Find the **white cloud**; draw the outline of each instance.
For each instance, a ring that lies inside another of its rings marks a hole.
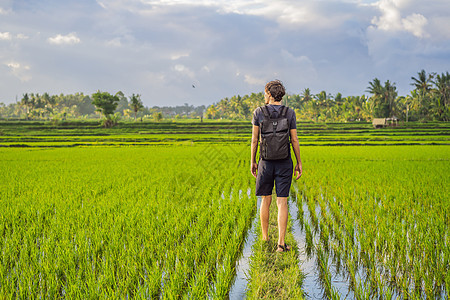
[[[5,65],[10,68],[12,74],[18,78],[23,82],[29,81],[32,78],[28,71],[31,69],[30,66],[21,64],[17,62],[13,61],[11,61],[5,64]]]
[[[259,78],[248,74],[244,76],[244,81],[249,84],[251,85],[260,86],[264,86],[267,80],[263,78]]]
[[[80,43],[81,41],[76,35],[75,33],[71,33],[69,34],[64,36],[64,35],[59,34],[53,37],[48,38],[48,42],[51,44],[60,45],[64,45],[64,44],[68,45],[72,45]]]
[[[184,57],[189,57],[189,53],[175,53],[171,55],[170,58],[172,60],[177,60]]]
[[[307,0],[280,0],[276,1],[270,0],[131,0],[123,0],[101,1],[97,0],[97,4],[103,8],[116,11],[126,11],[142,15],[151,15],[158,16],[165,12],[177,7],[193,7],[206,8],[214,10],[220,14],[232,14],[256,16],[275,21],[284,26],[291,28],[296,26],[308,24],[310,26],[317,28],[334,28],[338,24],[343,23],[350,14],[344,10],[338,12],[327,8],[328,4],[334,4],[334,1],[323,1],[318,2]],[[322,12],[323,9],[331,11]],[[351,1],[346,1],[346,3],[351,3]]]
[[[421,38],[425,37],[429,37],[429,34],[426,32],[424,27],[428,24],[427,18],[420,14],[416,13],[411,14],[403,18],[401,13],[400,8],[406,5],[409,1],[401,0],[381,0],[374,5],[383,13],[380,17],[374,17],[371,22],[379,29],[385,31],[391,31],[393,32],[404,31],[412,33],[415,36]]]
[[[105,9],[107,8],[105,4],[103,2],[96,0],[98,1],[96,1],[98,5]]]
[[[0,32],[0,40],[11,40],[15,39],[20,40],[25,40],[29,38],[27,35],[21,33],[14,36],[9,32]]]
[[[399,11],[393,0],[382,0],[375,4],[382,13],[382,16],[378,17],[373,17],[372,24],[376,25],[379,29],[387,31],[396,31],[402,29],[401,20],[401,16]]]
[[[194,72],[193,72],[188,68],[185,66],[181,64],[178,64],[174,66],[174,70],[178,72],[191,78],[194,78],[195,76]]]
[[[8,32],[0,32],[0,40],[11,40],[12,38],[11,34]]]
[[[154,91],[160,89],[166,91],[160,100],[170,105],[187,103],[194,104],[209,104],[222,98],[261,90],[266,81],[277,78],[284,81],[288,90],[297,93],[307,87],[313,91],[342,92],[345,96],[363,93],[369,81],[375,77],[396,82],[407,92],[410,88],[409,78],[424,67],[427,71],[443,72],[448,64],[450,44],[450,7],[447,0],[260,0],[103,0],[89,1],[67,0],[62,7],[46,1],[36,1],[31,5],[13,5],[14,0],[0,0],[1,6],[8,15],[0,15],[0,30],[5,41],[0,39],[0,63],[7,72],[0,72],[0,99],[13,99],[15,94],[28,91],[46,90],[54,93],[80,91],[88,92],[100,89],[112,92],[119,89],[127,93],[141,93],[146,105],[155,105]],[[60,51],[57,46],[75,45],[78,51]],[[28,79],[34,78],[25,84],[16,78]],[[191,83],[195,83],[197,89],[192,89]]]
[[[0,7],[0,15],[4,15],[8,14],[9,11],[6,10]]]
[[[415,36],[420,38],[429,36],[429,35],[426,31],[425,33],[424,27],[428,22],[426,18],[423,15],[419,14],[413,14],[403,19],[402,18],[402,23],[405,30],[410,32],[414,34]]]

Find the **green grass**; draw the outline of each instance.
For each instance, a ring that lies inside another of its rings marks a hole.
[[[235,263],[239,256],[246,233],[256,213],[255,182],[249,171],[250,123],[246,122],[184,122],[123,123],[112,129],[101,128],[98,122],[69,122],[56,126],[43,122],[0,122],[0,263],[0,298],[83,298],[180,298],[226,298],[233,279]],[[321,280],[329,297],[335,297],[336,291],[329,279],[333,270],[325,268],[331,258],[341,265],[357,297],[394,294],[414,298],[433,298],[441,291],[447,298],[450,287],[449,264],[450,184],[448,174],[450,168],[449,123],[420,124],[411,122],[406,127],[375,130],[367,123],[337,124],[298,123],[304,174],[298,185],[299,213],[305,203],[315,218],[301,217],[302,226],[310,235],[308,250],[319,256]],[[301,283],[303,276],[297,257],[298,249],[291,234],[287,234],[287,243],[293,245],[293,252],[276,254],[276,205],[274,201],[271,216],[271,243],[264,245],[259,239],[253,246],[248,298],[303,297]],[[368,278],[357,278],[360,271],[365,270]],[[318,239],[310,238],[315,232]]]
[[[249,144],[251,139],[251,125],[250,121],[218,122],[206,122],[201,123],[197,121],[185,122],[136,122],[120,123],[115,127],[107,129],[101,127],[98,121],[71,121],[56,126],[45,122],[0,122],[0,147],[74,147],[82,145],[87,146],[116,146],[147,145],[179,143],[234,143]],[[419,145],[423,144],[450,145],[450,123],[417,124],[413,123],[395,128],[372,129],[371,124],[364,123],[332,124],[321,124],[299,123],[298,127],[299,141],[302,146],[349,145]]]
[[[299,267],[298,254],[298,247],[291,232],[292,228],[291,224],[292,220],[289,220],[285,241],[291,247],[291,251],[280,253],[276,252],[277,246],[278,231],[277,226],[277,210],[276,199],[275,195],[270,206],[269,227],[269,241],[263,241],[262,239],[260,222],[257,227],[258,237],[253,247],[253,253],[250,259],[250,270],[249,274],[250,280],[247,289],[247,297],[250,299],[303,299],[302,282],[304,275]]]
[[[328,255],[337,264],[342,265],[349,279],[351,288],[356,297],[378,296],[394,292],[403,297],[422,298],[448,297],[448,270],[450,266],[449,238],[450,210],[450,182],[448,174],[450,167],[450,146],[386,146],[384,147],[316,147],[315,151],[307,147],[303,147],[304,171],[302,182],[298,184],[298,206],[307,205],[311,217],[307,218],[306,212],[300,219],[307,233],[311,229],[318,235],[318,239],[308,238],[309,246],[323,262]],[[357,274],[366,274],[362,278]]]
[[[0,149],[0,168],[3,177],[0,183],[0,296],[10,298],[62,297],[75,298],[120,298],[124,297],[147,298],[160,297],[169,298],[193,295],[208,295],[213,298],[224,298],[233,280],[234,264],[239,255],[246,232],[254,215],[256,200],[254,196],[246,196],[251,182],[249,172],[240,166],[246,157],[239,147],[227,147],[216,150],[222,154],[220,162],[214,160],[207,147],[158,146],[154,147],[114,148],[110,147],[34,149]]]

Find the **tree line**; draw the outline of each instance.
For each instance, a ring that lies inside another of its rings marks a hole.
[[[332,95],[322,91],[316,94],[312,93],[310,89],[306,87],[300,94],[287,94],[283,99],[283,103],[296,111],[297,118],[302,121],[329,122],[369,121],[375,118],[396,117],[401,120],[408,121],[450,121],[449,103],[450,97],[450,73],[446,72],[441,74],[431,73],[422,70],[410,79],[412,88],[409,95],[399,97],[396,85],[388,80],[383,83],[377,77],[369,82],[366,91],[370,95],[352,96],[344,96],[340,93]],[[139,94],[133,94],[127,97],[120,91],[113,95],[106,92],[98,91],[90,96],[79,93],[67,95],[62,94],[57,95],[25,93],[20,101],[7,105],[0,103],[0,118],[7,119],[47,120],[83,119],[102,118],[105,126],[113,126],[119,119],[154,120],[185,118],[195,118],[247,120],[251,118],[253,111],[264,103],[264,93],[258,93],[242,96],[238,95],[223,99],[207,107],[190,105],[186,103],[182,106],[154,106],[150,108],[144,106]]]
[[[450,97],[450,72],[439,74],[427,72],[423,70],[411,78],[411,85],[413,89],[408,96],[398,96],[396,85],[388,80],[383,83],[377,77],[369,82],[366,91],[370,96],[350,96],[344,97],[340,92],[333,96],[323,91],[313,94],[309,88],[305,88],[300,94],[285,95],[282,102],[295,110],[297,118],[304,121],[327,122],[370,121],[374,118],[385,118],[394,117],[406,121],[450,121],[449,103]],[[207,108],[206,117],[213,119],[223,118],[228,119],[250,119],[255,108],[264,104],[264,94],[260,93],[242,96],[237,95],[230,98],[225,98]]]
[[[145,107],[139,94],[133,94],[127,97],[120,91],[113,95],[107,92],[101,92],[99,91],[91,95],[86,95],[82,93],[53,95],[46,93],[41,94],[37,93],[25,93],[20,100],[8,105],[0,103],[0,119],[43,120],[89,119],[98,119],[103,118],[109,122],[116,123],[119,119],[150,120],[154,120],[158,121],[164,118],[201,118],[206,108],[204,105],[198,106],[189,105],[188,102],[180,106],[161,106]]]

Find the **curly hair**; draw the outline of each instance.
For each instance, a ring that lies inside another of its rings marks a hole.
[[[265,86],[265,91],[270,93],[270,94],[274,99],[276,102],[280,102],[285,94],[285,88],[280,80],[269,81]]]

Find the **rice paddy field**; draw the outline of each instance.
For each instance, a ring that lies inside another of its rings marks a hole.
[[[96,122],[73,122],[57,125],[41,122],[0,122],[0,299],[50,298],[75,299],[125,298],[130,299],[237,299],[448,299],[450,291],[450,176],[450,123],[404,124],[397,128],[373,129],[370,124],[298,124],[304,175],[292,184],[289,206],[290,213],[287,240],[293,250],[282,254],[276,253],[276,204],[272,204],[269,243],[262,242],[258,222],[259,199],[254,196],[255,181],[250,172],[250,139],[251,125],[247,122],[209,122],[124,123],[112,129],[101,128]]]

